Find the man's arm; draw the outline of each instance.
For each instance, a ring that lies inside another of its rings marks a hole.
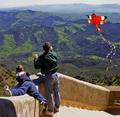
[[[42,65],[42,55],[37,58],[35,56],[33,63],[34,61],[34,68],[36,69],[40,69]]]

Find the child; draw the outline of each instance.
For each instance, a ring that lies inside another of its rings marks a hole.
[[[7,85],[5,88],[5,92],[7,96],[18,96],[26,94],[26,93],[31,96],[38,100],[40,103],[41,104],[46,104],[46,100],[38,91],[35,84],[31,81],[28,73],[24,71],[24,69],[22,65],[18,65],[16,68],[16,79],[18,83],[14,88],[10,89],[9,88]]]

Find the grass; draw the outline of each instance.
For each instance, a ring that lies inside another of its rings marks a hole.
[[[5,34],[7,35],[4,35],[2,47],[1,45],[0,50],[0,56],[3,56],[1,57],[6,56],[7,56],[11,54],[14,50],[14,39],[13,35]]]
[[[27,19],[31,18],[31,14],[27,11],[23,12],[21,12],[18,14],[16,16],[17,19]]]
[[[42,34],[42,31],[37,31],[39,32],[34,33],[34,35],[38,41],[39,43],[39,40],[42,38],[40,38]]]
[[[73,24],[72,27],[81,29],[81,30],[85,31],[86,29],[85,30],[86,26],[85,24]]]
[[[61,25],[65,24],[65,22],[59,21],[55,21],[54,24],[57,25]]]
[[[68,36],[64,31],[64,27],[56,27],[55,30],[57,32],[58,38],[58,42],[59,44],[63,44],[64,46],[64,44],[69,48],[73,47],[72,46],[72,44],[68,37]]]
[[[15,78],[15,74],[14,74],[9,70],[6,68],[0,67],[0,96],[4,95],[4,91],[3,87],[6,85],[10,85],[8,86],[13,87],[16,83]]]
[[[20,46],[21,47],[16,48],[14,52],[12,53],[18,53],[16,54],[20,53],[31,52],[32,50],[32,44],[28,41],[27,41]]]
[[[72,77],[79,75],[80,71],[80,69],[76,66],[72,64],[68,63],[64,63],[66,64],[60,64],[59,67],[59,72],[64,73],[62,74],[68,75]]]
[[[69,26],[65,27],[65,28],[72,33],[74,33],[78,30],[74,29],[76,28],[72,26]]]
[[[87,58],[89,58],[96,61],[100,61],[104,59],[104,58],[94,55],[92,55]]]
[[[13,54],[23,53],[32,51],[32,46],[31,42],[27,41],[20,46],[16,48],[15,45],[15,43],[13,35],[7,34],[5,35],[4,35],[2,47],[1,45],[0,50],[0,57],[5,57],[10,55]]]
[[[93,43],[95,43],[99,38],[100,40],[100,37],[95,35],[91,35],[91,36],[85,38],[88,40],[92,42]]]
[[[120,42],[112,42],[112,44],[119,48],[120,48]]]

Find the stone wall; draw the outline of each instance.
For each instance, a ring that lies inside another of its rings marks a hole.
[[[83,81],[77,80],[71,77],[61,74],[59,74],[60,88],[61,99],[62,99],[61,101],[62,105],[70,106],[75,107],[85,108],[93,110],[106,110],[109,104],[109,98],[110,90],[101,86],[99,86],[89,83]],[[42,94],[46,97],[46,96],[45,92],[44,87],[43,85],[39,85],[39,89]],[[34,76],[33,76],[34,78],[36,77]]]
[[[92,84],[74,79],[74,78],[61,74],[59,74],[60,86],[61,99],[62,105],[70,106],[75,107],[85,108],[95,110],[106,110],[108,107],[109,106],[110,90],[106,88]],[[27,95],[23,95],[25,96],[9,97],[0,97],[0,117],[39,117],[40,112],[39,114],[40,109],[38,101],[37,101],[33,98]],[[41,93],[45,96],[44,86],[43,85],[39,85],[39,89]],[[36,79],[38,77],[34,75],[31,76],[32,79]]]
[[[84,108],[95,110],[106,110],[107,107],[109,102],[108,99],[109,101],[109,92],[111,92],[107,89],[103,87],[88,83],[83,81],[77,80],[71,77],[64,75],[61,74],[59,75],[60,79],[60,87],[62,102],[63,105],[68,105]]]
[[[0,97],[0,117],[39,117],[39,105],[38,101],[37,101],[33,98],[27,95],[23,95],[25,96],[21,96],[7,97]]]

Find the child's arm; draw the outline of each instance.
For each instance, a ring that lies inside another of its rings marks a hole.
[[[30,75],[27,71],[26,73],[27,77],[30,77]]]

